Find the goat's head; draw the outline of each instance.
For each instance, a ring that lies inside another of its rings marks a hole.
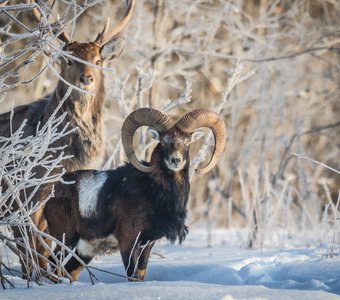
[[[104,62],[112,60],[121,53],[125,45],[123,37],[119,36],[119,34],[125,27],[131,18],[135,0],[130,0],[125,15],[116,25],[112,30],[108,30],[110,22],[108,20],[102,31],[97,36],[93,42],[81,43],[71,40],[66,32],[57,32],[57,30],[53,30],[53,31],[61,41],[65,43],[63,48],[64,52],[61,64],[61,77],[67,82],[79,88],[95,94],[102,88],[102,83],[103,81],[101,69],[94,66],[95,65],[101,67]],[[33,12],[35,17],[39,22],[41,18],[39,10],[34,7]]]
[[[156,131],[151,131],[154,138],[160,141],[158,146],[160,149],[161,158],[167,168],[173,171],[179,171],[185,167],[189,162],[189,147],[191,139],[191,134],[185,133],[181,131],[174,127],[173,129],[163,133],[159,133]]]
[[[225,125],[222,119],[213,111],[206,109],[198,109],[188,113],[175,123],[171,118],[157,110],[149,108],[141,108],[131,113],[124,122],[122,128],[122,141],[125,152],[130,162],[139,170],[145,172],[151,172],[155,169],[155,165],[147,166],[139,161],[133,148],[133,137],[136,130],[141,126],[149,126],[154,137],[158,139],[159,143],[156,148],[160,154],[165,166],[170,170],[175,171],[179,171],[189,164],[189,145],[196,130],[202,127],[207,127],[211,129],[215,138],[215,144],[212,156],[207,166],[203,168],[196,169],[196,172],[204,174],[212,169],[218,161],[223,151],[225,145],[226,135]]]

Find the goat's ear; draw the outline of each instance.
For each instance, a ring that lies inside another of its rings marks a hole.
[[[147,131],[149,135],[150,135],[152,139],[159,141],[159,135],[158,131],[152,128],[148,128]]]
[[[200,139],[204,136],[204,132],[202,130],[198,130],[194,132],[191,135],[191,142],[194,142]]]
[[[104,61],[110,61],[119,56],[122,52],[125,46],[125,40],[123,37],[119,36],[110,40],[105,44],[101,47],[100,52],[101,55]]]

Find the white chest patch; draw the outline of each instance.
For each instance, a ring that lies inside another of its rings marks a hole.
[[[80,239],[77,244],[76,247],[79,253],[80,254],[84,256],[92,257],[96,255],[112,254],[114,252],[118,250],[118,242],[116,238],[112,235],[108,236],[104,238],[96,239],[90,241],[88,240]]]
[[[104,173],[100,173],[96,175],[88,175],[80,180],[79,185],[79,208],[80,214],[84,217],[90,217],[96,210],[98,199],[98,194],[100,190],[104,184],[108,176]]]

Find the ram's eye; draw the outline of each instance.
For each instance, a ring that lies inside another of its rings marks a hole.
[[[68,67],[69,65],[70,67],[73,63],[73,61],[71,60],[67,60]]]
[[[161,139],[161,144],[164,145],[169,144],[170,139],[168,138],[170,137],[166,136],[162,138]]]
[[[96,63],[97,66],[100,66],[102,64],[101,60],[97,60]]]

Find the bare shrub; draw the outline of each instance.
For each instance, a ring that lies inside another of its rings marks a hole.
[[[19,256],[24,256],[23,260],[33,264],[36,272],[40,271],[38,266],[36,249],[31,249],[29,242],[32,235],[42,237],[31,218],[32,215],[47,201],[53,196],[53,190],[45,195],[43,201],[38,203],[33,204],[32,200],[40,191],[41,187],[45,184],[58,182],[64,172],[61,164],[62,160],[67,159],[63,151],[65,147],[57,147],[53,146],[54,142],[62,138],[71,132],[66,127],[60,130],[60,126],[66,114],[59,117],[52,116],[50,120],[42,128],[38,128],[35,136],[24,137],[24,131],[26,123],[25,121],[16,132],[14,132],[10,138],[0,137],[0,179],[1,183],[0,194],[0,219],[1,233],[0,235],[1,247],[8,244],[10,249]],[[14,240],[11,236],[9,227],[18,227],[22,232],[23,239],[18,240]],[[40,178],[35,178],[35,171],[38,166],[45,170],[44,175]],[[15,244],[23,246],[27,249],[26,254],[20,253],[13,245]],[[56,155],[45,155],[46,152],[58,154]],[[2,261],[2,266],[11,267]]]

